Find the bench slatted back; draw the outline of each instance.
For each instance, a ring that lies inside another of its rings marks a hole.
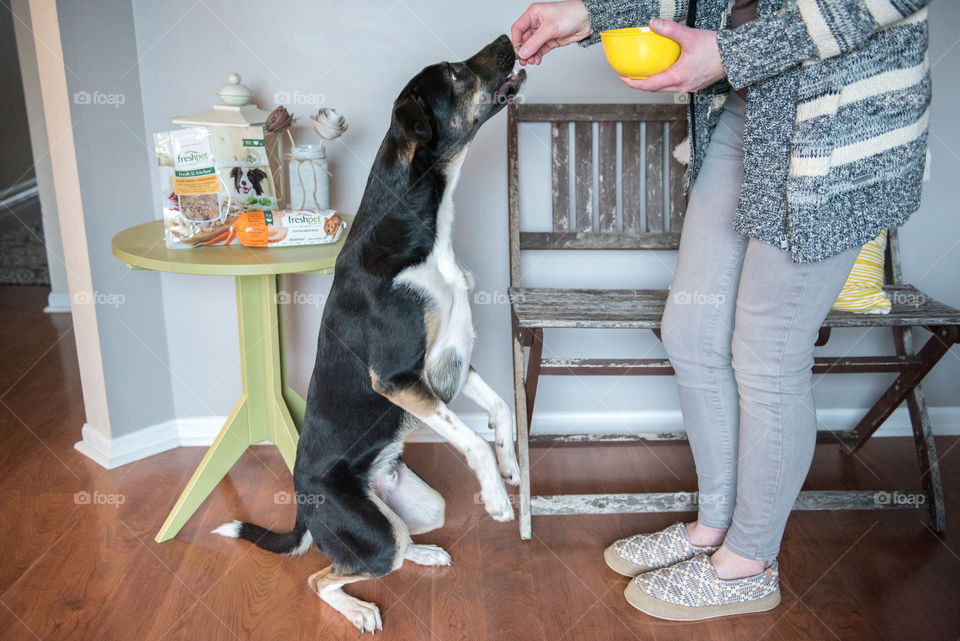
[[[520,251],[527,249],[677,249],[685,204],[682,185],[685,166],[674,158],[671,152],[687,134],[686,109],[684,105],[662,104],[514,104],[508,107],[508,200],[510,237],[511,285],[520,286]],[[550,124],[550,139],[552,230],[548,232],[520,232],[518,135],[520,122],[544,122]],[[620,150],[620,172],[617,160],[618,145]]]

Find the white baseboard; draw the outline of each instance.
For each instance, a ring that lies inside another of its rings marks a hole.
[[[83,440],[75,444],[76,449],[107,469],[111,469],[177,447],[210,446],[227,418],[223,416],[202,416],[174,419],[112,439],[106,437],[85,425],[82,431]],[[612,412],[540,412],[535,414],[532,428],[535,432],[555,434],[586,433],[650,433],[684,431],[680,410]],[[835,408],[817,410],[821,429],[843,430],[852,428],[864,415],[866,409]],[[960,435],[960,406],[929,408],[935,435]],[[912,436],[907,408],[902,407],[897,409],[876,433],[877,437]],[[464,422],[487,440],[492,440],[494,434],[487,428],[487,416],[482,413],[465,413],[460,415]],[[434,442],[443,440],[428,428],[410,434],[409,442]]]
[[[70,301],[71,302],[70,294],[66,292],[50,292],[48,296],[48,301],[47,306],[43,309],[44,313],[71,313]]]
[[[180,446],[210,446],[226,420],[225,416],[204,416],[173,419],[114,438],[108,438],[87,425],[82,428],[82,440],[74,444],[76,449],[105,468],[112,469]]]

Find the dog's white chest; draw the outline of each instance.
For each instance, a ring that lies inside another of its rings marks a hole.
[[[395,279],[395,284],[410,287],[424,297],[432,322],[432,330],[435,334],[427,358],[428,368],[433,357],[437,356],[450,347],[455,348],[465,364],[469,363],[475,336],[472,320],[469,297],[473,282],[472,276],[456,259],[452,251],[439,251],[438,247],[424,262],[401,272]]]
[[[452,162],[448,171],[447,186],[437,212],[437,234],[435,244],[430,254],[424,262],[404,270],[395,277],[395,285],[409,287],[424,296],[431,319],[430,333],[435,333],[426,356],[426,366],[429,371],[432,364],[451,348],[455,350],[463,366],[460,378],[461,385],[467,374],[475,336],[470,309],[469,294],[474,285],[473,278],[469,271],[457,261],[452,248],[453,194],[465,150],[462,155]]]

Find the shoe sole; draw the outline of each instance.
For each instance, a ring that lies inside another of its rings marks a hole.
[[[604,550],[604,559],[609,568],[624,576],[633,578],[643,573],[653,570],[655,568],[639,565],[622,558],[615,549],[615,543]]]
[[[674,621],[695,621],[734,615],[756,613],[767,611],[777,607],[781,601],[781,594],[779,588],[770,594],[761,598],[743,602],[721,605],[699,606],[683,606],[667,602],[648,595],[637,587],[632,581],[627,587],[624,593],[626,600],[635,608],[651,616],[662,619]]]

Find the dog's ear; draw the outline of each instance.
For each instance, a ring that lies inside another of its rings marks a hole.
[[[239,180],[242,174],[241,167],[236,166],[231,169],[230,174],[231,178],[235,181]]]
[[[398,100],[394,107],[393,118],[406,137],[421,142],[426,142],[433,136],[428,116],[419,100],[414,95],[407,95]]]
[[[253,180],[259,183],[266,178],[266,173],[262,170],[258,168],[254,168],[248,172],[248,176]]]

